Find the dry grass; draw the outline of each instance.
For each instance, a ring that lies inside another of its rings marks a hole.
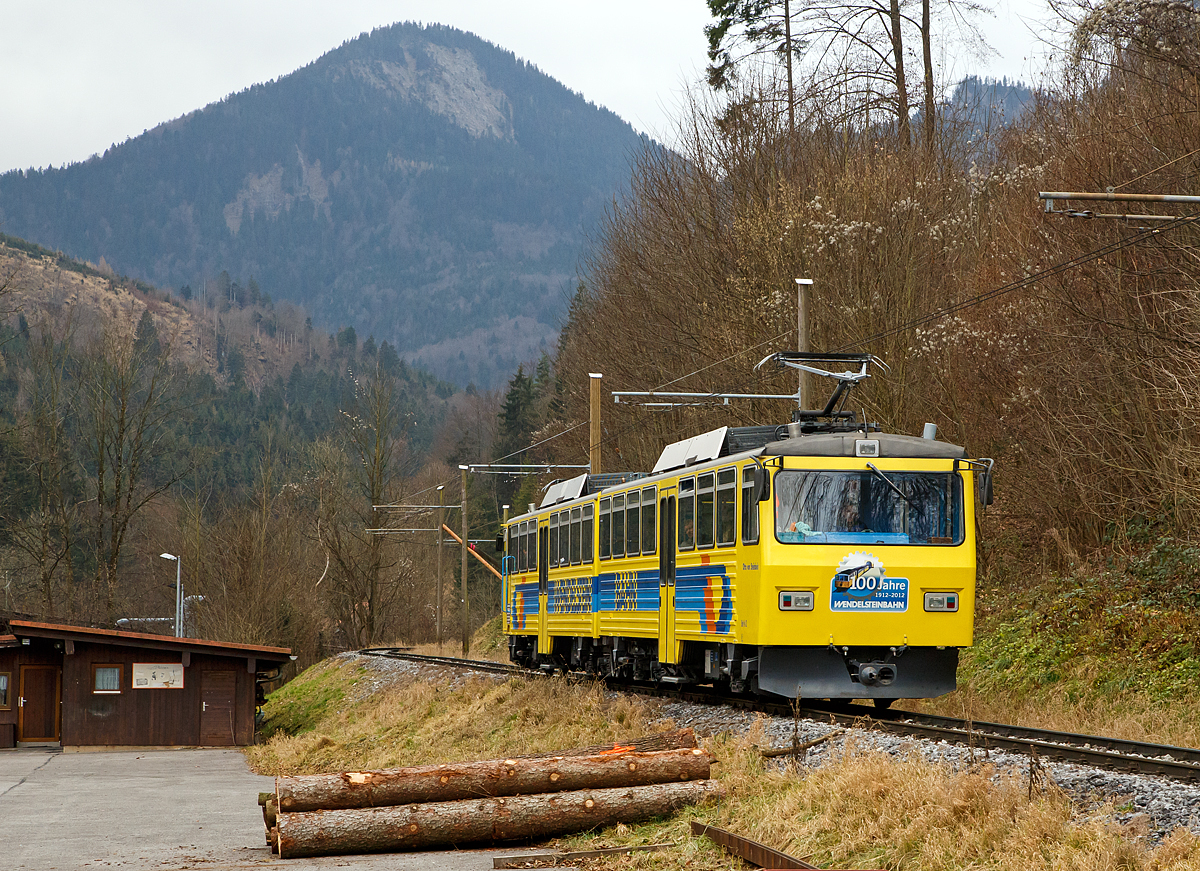
[[[305,730],[274,735],[265,743],[246,750],[251,767],[263,774],[293,774],[403,766],[531,754],[602,743],[620,738],[637,738],[670,727],[666,723],[652,729],[653,710],[642,701],[610,695],[597,685],[571,684],[561,680],[473,678],[451,680],[449,671],[439,680],[409,678],[358,701],[322,702],[322,709]],[[267,708],[268,724],[278,716],[294,722],[309,698],[327,699],[329,694],[320,688],[339,681],[346,686],[346,699],[353,698],[355,685],[368,677],[366,669],[345,660],[307,672],[273,696]]]
[[[899,758],[851,744],[819,768],[764,763],[756,749],[766,740],[757,726],[743,736],[719,736],[707,742],[719,761],[714,773],[727,792],[717,805],[687,809],[671,818],[637,826],[623,826],[561,840],[557,846],[567,850],[673,841],[679,846],[661,853],[643,853],[585,863],[596,869],[728,869],[741,866],[705,839],[692,838],[687,823],[694,818],[731,830],[825,867],[911,869],[1125,869],[1129,871],[1200,871],[1200,839],[1181,830],[1156,847],[1145,842],[1143,830],[1114,823],[1111,805],[1081,809],[1056,790],[1030,792],[1026,776],[985,765],[962,771],[927,761],[916,753]],[[384,767],[537,753],[648,734],[670,726],[657,722],[653,701],[614,697],[595,686],[546,680],[476,678],[452,680],[449,671],[438,681],[407,678],[356,700],[377,676],[353,660],[336,660],[314,667],[273,697],[267,713],[297,723],[303,710],[313,713],[308,729],[293,736],[280,734],[246,752],[254,769],[267,775]]]
[[[901,703],[902,707],[954,716],[1193,747],[1200,747],[1200,703],[1195,692],[1195,675],[1200,665],[1200,621],[1195,592],[1200,551],[1164,538],[1140,556],[1125,559],[1124,569],[1082,566],[1069,575],[1027,576],[980,590],[981,606],[974,647],[962,653],[956,693],[922,703]]]
[[[1181,830],[1153,848],[1134,831],[1106,821],[1111,808],[1093,809],[1089,819],[1078,821],[1068,798],[1058,792],[1029,792],[1025,779],[984,764],[970,771],[956,771],[913,754],[900,759],[850,745],[839,758],[817,769],[765,767],[752,745],[761,741],[753,734],[743,738],[716,740],[711,746],[722,761],[719,777],[729,794],[717,807],[691,809],[666,822],[637,827],[618,827],[599,837],[570,838],[570,849],[606,844],[648,843],[669,840],[681,845],[678,851],[637,855],[593,864],[599,868],[656,868],[729,869],[730,859],[704,842],[689,837],[688,820],[700,819],[829,868],[880,868],[931,871],[955,869],[1126,869],[1131,870],[1200,869],[1200,839]]]

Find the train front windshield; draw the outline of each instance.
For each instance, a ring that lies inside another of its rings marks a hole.
[[[775,531],[777,539],[784,543],[849,543],[915,545],[956,545],[963,541],[963,500],[961,478],[953,473],[880,471],[785,471],[778,472],[774,480]]]

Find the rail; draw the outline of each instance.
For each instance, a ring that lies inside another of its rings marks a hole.
[[[878,710],[850,703],[806,703],[798,709],[799,716],[845,725],[873,728],[889,733],[987,749],[1035,755],[1042,760],[1084,764],[1104,769],[1162,776],[1185,782],[1200,782],[1200,749],[986,722],[893,710]],[[687,687],[605,680],[611,689],[702,704],[728,706],[779,716],[793,716],[793,707],[788,703],[728,693],[706,687]],[[368,648],[359,653],[509,675],[545,676],[547,672],[535,672],[521,667],[494,662],[412,654],[401,648]],[[583,674],[567,674],[568,679],[595,680]]]

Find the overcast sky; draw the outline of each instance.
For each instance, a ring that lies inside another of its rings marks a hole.
[[[249,85],[285,75],[362,32],[403,20],[445,24],[466,30],[515,53],[592,101],[607,107],[641,130],[668,141],[686,87],[700,79],[706,62],[703,26],[710,21],[704,0],[450,0],[103,0],[3,0],[0,66],[0,170],[72,163]],[[972,73],[1033,80],[1041,54],[1035,34],[1046,14],[1042,0],[995,0],[995,16],[982,22],[989,40],[1000,54],[984,62],[961,55],[947,60],[954,79]]]

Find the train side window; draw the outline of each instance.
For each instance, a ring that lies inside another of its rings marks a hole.
[[[679,485],[678,508],[678,546],[680,550],[693,550],[695,546],[695,499],[696,495],[695,490],[696,483],[695,478],[680,479]]]
[[[641,496],[641,538],[642,550],[644,554],[654,554],[656,550],[656,538],[657,534],[656,519],[656,488],[650,487],[643,490]]]
[[[573,508],[571,512],[570,537],[570,560],[572,565],[579,565],[581,561],[582,508]]]
[[[640,525],[639,491],[632,491],[626,495],[626,555],[631,556],[639,555],[641,550],[639,541]]]
[[[698,475],[697,482],[696,536],[697,548],[712,548],[715,539],[714,530],[715,515],[714,494],[714,473]]]
[[[720,469],[717,474],[716,515],[717,542],[718,546],[730,546],[735,543],[736,533],[735,517],[736,509],[736,468]]]
[[[611,502],[609,498],[600,499],[599,506],[598,535],[599,541],[599,556],[603,561],[611,558]]]
[[[559,541],[560,545],[559,554],[559,566],[570,565],[570,515],[568,511],[562,511],[560,515],[559,527],[560,531]]]
[[[612,499],[612,557],[625,557],[625,495],[615,495]]]
[[[581,551],[581,563],[590,565],[593,561],[593,522],[594,506],[589,504],[584,506],[582,510]]]
[[[524,546],[525,542],[524,535],[525,523],[519,523],[509,529],[512,539],[512,551],[514,558],[514,564],[517,572],[523,571],[524,561]]]
[[[625,495],[613,496],[612,525],[612,552],[614,557],[625,556]]]
[[[550,515],[549,524],[549,567],[555,567],[558,565],[559,529],[559,515],[556,513]]]
[[[755,499],[755,473],[757,467],[753,464],[749,464],[743,468],[742,481],[742,520],[741,527],[742,543],[747,544],[757,543],[759,539],[759,504]]]
[[[537,519],[527,521],[526,562],[526,567],[527,571],[536,571],[537,563]]]

